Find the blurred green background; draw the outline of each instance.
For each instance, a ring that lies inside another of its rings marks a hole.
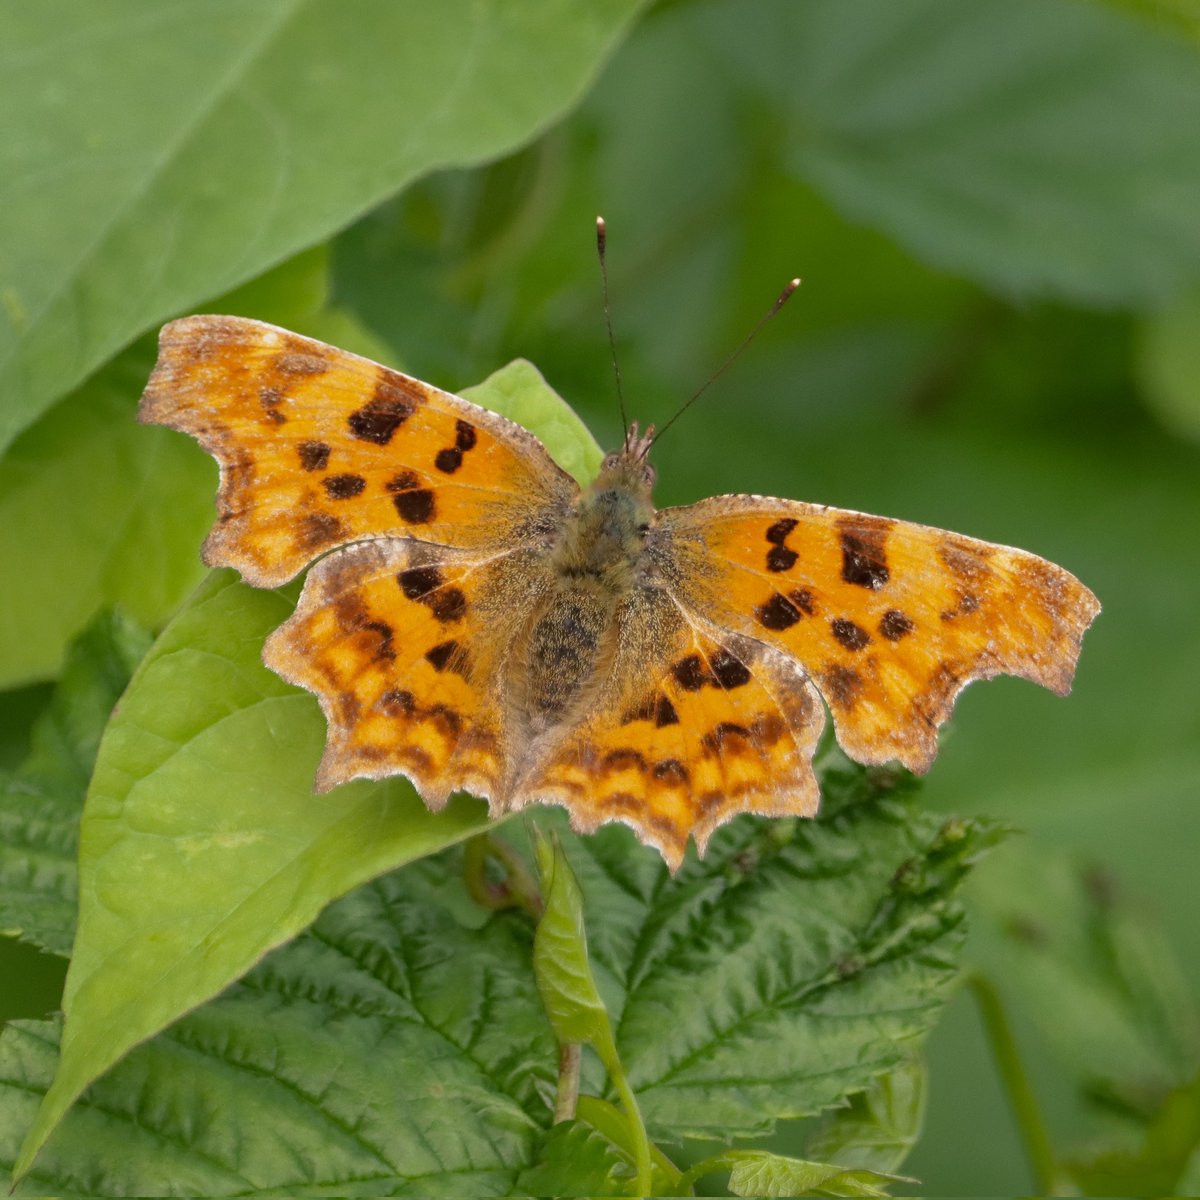
[[[1200,800],[1200,5],[1072,0],[752,0],[513,4],[502,14],[461,4],[53,2],[0,15],[0,438],[0,553],[6,566],[0,629],[0,763],[16,769],[68,637],[105,603],[159,625],[201,576],[196,550],[210,519],[214,468],[190,442],[132,422],[158,323],[177,313],[225,308],[305,329],[455,390],[519,355],[533,360],[608,446],[620,435],[593,245],[594,215],[607,217],[613,318],[631,416],[661,423],[696,389],[797,273],[801,292],[657,449],[660,505],[743,491],[828,503],[945,527],[1038,552],[1078,574],[1104,602],[1067,701],[1010,678],[973,688],[961,699],[924,793],[939,810],[995,815],[1024,830],[984,865],[973,885],[970,957],[1000,985],[1056,1145],[1135,1144],[1170,1088],[1195,1077],[1200,930],[1195,919]],[[961,994],[928,1045],[932,1079],[927,1133],[907,1167],[928,1194],[1015,1194],[1034,1188],[976,1011]],[[0,1017],[41,1013],[56,1003],[62,963],[10,941],[0,946]]]

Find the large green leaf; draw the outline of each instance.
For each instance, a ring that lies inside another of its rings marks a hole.
[[[587,1125],[573,1120],[560,1122],[552,1127],[538,1153],[538,1163],[518,1177],[517,1186],[521,1193],[535,1196],[606,1195],[627,1195],[633,1180],[633,1171],[614,1145],[598,1131]]]
[[[19,567],[11,573],[0,615],[0,686],[48,677],[59,668],[66,643],[105,604],[120,604],[147,623],[160,624],[204,575],[198,549],[204,530],[212,523],[217,471],[205,458],[168,430],[139,428],[133,417],[134,405],[154,359],[147,346],[127,351],[19,437],[0,464],[0,557]]]
[[[811,1115],[864,1087],[908,1056],[910,1043],[931,1026],[947,997],[961,940],[961,909],[954,895],[968,865],[997,835],[986,828],[933,817],[900,800],[877,797],[878,776],[827,769],[822,776],[827,815],[818,822],[737,822],[720,831],[705,862],[688,861],[674,881],[653,857],[632,853],[628,831],[608,829],[572,844],[572,856],[591,912],[604,915],[588,924],[592,961],[616,1029],[618,1050],[653,1137],[727,1138],[767,1133],[779,1119]]]
[[[21,1191],[99,1195],[221,1195],[253,1193],[367,1195],[510,1195],[520,1170],[537,1162],[549,1110],[539,1092],[552,1084],[556,1051],[528,968],[531,931],[519,916],[500,916],[481,930],[469,930],[414,892],[406,872],[367,885],[327,910],[309,933],[275,953],[218,999],[135,1050],[82,1098],[38,1162]],[[17,1023],[0,1038],[0,1161],[8,1166],[54,1070],[56,1024]]]
[[[258,660],[264,636],[290,613],[290,602],[278,593],[253,591],[216,572],[144,661],[103,741],[82,824],[79,929],[64,999],[67,1020],[61,1067],[28,1143],[26,1163],[81,1090],[133,1046],[219,991],[272,948],[305,928],[330,900],[377,873],[468,836],[486,817],[479,803],[461,797],[435,818],[405,781],[351,784],[328,797],[315,797],[311,788],[325,729],[316,701],[277,680]]]
[[[98,621],[75,642],[53,697],[33,728],[31,754],[18,772],[0,780],[0,934],[15,935],[55,954],[68,955],[74,938],[77,898],[76,855],[80,814],[101,735],[112,710],[149,643],[149,637],[126,620],[111,615]]]
[[[118,606],[151,627],[159,627],[204,577],[198,547],[214,517],[215,465],[195,445],[167,430],[136,423],[136,403],[155,359],[154,338],[144,338],[135,343],[22,433],[0,460],[0,559],[20,566],[9,574],[4,606],[0,611],[0,687],[56,673],[67,641],[103,607]],[[327,252],[320,248],[297,256],[245,286],[215,301],[216,311],[259,317],[308,332],[327,318]],[[362,350],[362,334],[343,325],[340,331],[357,351]]]
[[[511,149],[545,127],[576,101],[641,5],[639,0],[607,0],[583,6],[564,0],[539,0],[519,5],[373,0],[349,7],[332,0],[224,0],[202,6],[171,0],[148,7],[139,0],[118,0],[91,8],[66,0],[0,9],[0,107],[7,131],[0,143],[0,192],[6,216],[0,235],[0,448],[50,404],[146,327],[226,289],[328,235],[418,175],[437,167],[477,162]]]
[[[1140,304],[1172,294],[1196,279],[1200,269],[1200,64],[1193,48],[1117,11],[1061,0],[913,0],[881,7],[871,0],[774,1],[760,7],[749,38],[738,4],[715,4],[705,14],[712,52],[757,84],[784,117],[784,153],[794,170],[823,190],[851,217],[886,230],[925,261],[1020,296],[1051,292],[1095,304]]]
[[[515,1187],[516,1172],[540,1164],[561,1180],[562,1151],[576,1145],[597,1174],[619,1185],[627,1176],[607,1148],[583,1133],[547,1138],[558,1055],[533,972],[533,929],[515,909],[497,915],[478,930],[461,921],[444,885],[461,869],[462,854],[451,850],[362,886],[220,997],[138,1046],[82,1095],[36,1162],[29,1188],[101,1194],[220,1193],[240,1191],[440,1192],[455,1188],[491,1194]],[[739,819],[714,840],[704,864],[690,861],[673,881],[657,856],[615,827],[587,839],[564,835],[566,850],[582,870],[599,985],[624,1009],[619,1049],[664,1139],[699,1129],[722,1139],[836,1102],[908,1055],[933,1018],[952,977],[961,913],[954,895],[967,863],[992,839],[985,827],[930,819],[878,773],[825,771],[827,813],[815,822]],[[55,1030],[22,1025],[0,1042],[0,1162],[9,1163],[54,1071]],[[580,1113],[628,1161],[621,1119],[608,1105],[581,1102]],[[178,901],[152,879],[142,887],[163,909]],[[362,806],[349,789],[311,804]],[[137,814],[147,837],[164,823],[145,809]],[[204,861],[188,874],[190,888],[207,889]],[[665,1181],[670,1166],[655,1152],[654,1178]],[[399,840],[379,816],[373,836]],[[161,728],[158,754],[171,755],[172,738]],[[663,1059],[675,1061],[678,1080],[663,1077]],[[234,699],[225,724],[244,712]],[[226,624],[227,642],[246,632]],[[266,717],[282,736],[282,715]],[[171,937],[168,910],[160,932]]]
[[[81,846],[80,927],[63,1002],[67,1017],[62,1066],[27,1146],[26,1162],[82,1089],[129,1049],[238,978],[260,955],[304,929],[327,903],[381,872],[475,833],[487,820],[482,806],[461,796],[441,815],[430,814],[406,780],[350,784],[329,797],[315,798],[311,787],[324,738],[324,721],[314,698],[284,684],[259,662],[263,638],[290,614],[292,602],[280,592],[253,591],[223,572],[213,574],[148,655],[105,738],[85,811]],[[514,364],[472,391],[475,399],[502,409],[517,406],[541,419],[550,450],[583,463],[599,453],[580,423],[562,415],[563,403],[528,364]]]

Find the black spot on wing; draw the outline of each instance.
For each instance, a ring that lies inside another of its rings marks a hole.
[[[435,515],[435,499],[432,491],[422,486],[420,477],[410,469],[398,472],[384,487],[392,497],[394,506],[402,519],[411,524],[427,524]]]
[[[458,587],[448,586],[431,593],[423,602],[427,604],[434,616],[439,622],[446,623],[460,620],[465,614],[468,606],[465,595]]]
[[[341,522],[336,518],[326,513],[310,513],[301,520],[298,542],[305,550],[314,550],[328,546],[339,539],[343,532]]]
[[[371,400],[365,405],[351,414],[347,423],[354,438],[380,445],[387,445],[395,433],[414,411],[414,402],[402,389],[388,380],[386,376],[380,376]]]
[[[788,598],[776,592],[768,601],[756,607],[755,614],[760,624],[773,631],[781,631],[789,628],[801,620],[801,612]]]
[[[691,654],[675,663],[672,668],[672,674],[679,686],[686,691],[694,692],[700,690],[710,678],[704,668],[703,662],[698,654]]]
[[[889,641],[896,642],[911,633],[915,627],[913,621],[904,613],[894,608],[885,612],[879,623],[879,633]]]
[[[397,577],[399,585],[407,598],[417,600],[438,588],[442,585],[443,579],[440,571],[435,566],[421,566],[400,571]]]
[[[843,530],[841,538],[843,563],[842,577],[845,582],[877,591],[886,584],[890,576],[886,555],[887,532],[890,524],[871,527],[857,526],[852,530]]]
[[[862,678],[856,670],[839,664],[834,664],[823,671],[819,678],[822,690],[832,706],[844,709],[851,709],[857,701],[861,693],[863,684]]]
[[[847,618],[836,618],[830,622],[831,631],[836,640],[845,648],[852,651],[862,650],[871,640],[870,635],[860,626]]]
[[[332,499],[340,500],[352,498],[361,494],[366,486],[366,481],[362,476],[355,474],[341,474],[329,476],[322,480],[322,484],[328,496]]]
[[[743,686],[751,680],[751,674],[747,667],[727,650],[721,649],[713,654],[710,660],[710,669],[718,685],[724,689],[729,690]]]
[[[458,650],[458,643],[454,639],[439,644],[427,651],[424,657],[437,671],[441,672],[445,670]]]
[[[330,455],[330,447],[325,443],[318,441],[306,441],[299,444],[297,451],[302,469],[308,472],[322,470],[327,466]]]

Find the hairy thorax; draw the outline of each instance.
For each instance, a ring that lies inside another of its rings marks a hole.
[[[650,500],[651,474],[643,462],[612,455],[594,484],[582,494],[546,557],[547,588],[544,602],[532,616],[516,659],[517,668],[512,691],[515,723],[531,740],[575,718],[604,683],[620,637],[619,610],[634,590],[645,583],[649,568],[644,542],[654,510]]]

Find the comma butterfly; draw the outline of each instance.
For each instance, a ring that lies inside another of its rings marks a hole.
[[[284,679],[316,693],[328,720],[328,742],[315,784],[320,792],[358,777],[407,775],[433,810],[460,788],[487,798],[495,816],[536,803],[562,804],[579,831],[624,821],[676,869],[691,835],[702,853],[713,830],[739,813],[814,815],[820,797],[811,762],[829,708],[840,745],[854,760],[927,770],[937,751],[937,732],[966,683],[1006,672],[1066,694],[1084,633],[1100,608],[1095,596],[1067,571],[1035,555],[919,525],[789,500],[731,494],[657,512],[652,503],[651,432],[632,427],[592,484],[582,490],[527,430],[457,396],[339,349],[254,320],[196,315],[167,324],[138,417],[192,434],[220,463],[219,518],[204,546],[205,563],[236,568],[252,586],[279,586],[313,562],[294,615],[267,639],[263,660]]]

